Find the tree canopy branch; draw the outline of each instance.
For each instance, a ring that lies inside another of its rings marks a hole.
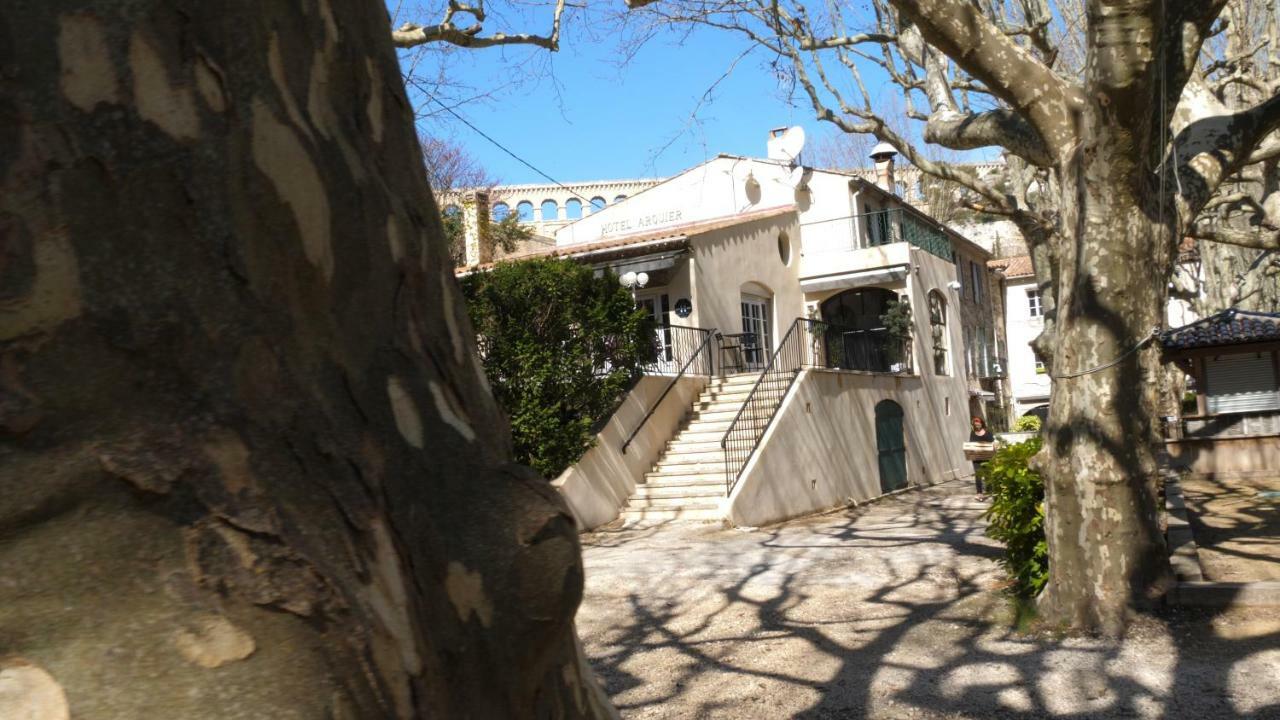
[[[558,50],[561,21],[567,0],[557,0],[553,16],[551,32],[545,36],[525,33],[508,34],[500,32],[489,35],[481,35],[485,16],[482,4],[470,6],[451,1],[441,22],[434,25],[407,23],[392,31],[392,43],[399,48],[411,48],[430,43],[442,42],[465,48],[476,49],[512,45],[533,45],[553,52]],[[453,19],[457,13],[469,14],[474,18],[475,24],[463,27],[455,23]]]
[[[1056,157],[1068,151],[1074,143],[1075,131],[1071,109],[1081,104],[1080,88],[1065,81],[994,24],[976,5],[948,0],[889,0],[892,6],[919,28],[924,39],[949,57],[1015,111],[1025,116],[1040,135],[1049,155]]]

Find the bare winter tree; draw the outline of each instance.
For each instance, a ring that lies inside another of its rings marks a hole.
[[[0,569],[0,660],[4,707],[31,718],[222,718],[608,717],[614,714],[598,691],[574,637],[573,616],[582,592],[581,556],[572,517],[546,481],[513,464],[506,423],[487,390],[424,173],[383,5],[355,0],[81,2],[52,0],[0,8]]]
[[[429,183],[433,192],[437,194],[465,189],[491,190],[499,181],[493,176],[469,153],[459,143],[449,140],[420,134],[419,141]]]
[[[392,39],[399,52],[404,79],[416,104],[415,114],[419,121],[437,121],[427,129],[436,136],[438,121],[450,121],[449,111],[470,103],[495,100],[505,92],[542,79],[548,71],[547,53],[558,52],[567,6],[565,0],[537,2],[430,0],[404,0],[394,4]],[[503,76],[488,78],[484,84],[461,81],[459,69],[468,62],[467,52],[485,49],[528,50],[503,56]],[[586,8],[577,7],[570,12],[584,13]]]
[[[1191,261],[1177,265],[1174,284],[1201,317],[1231,307],[1280,313],[1280,251],[1274,241],[1271,247],[1250,247],[1263,237],[1280,238],[1280,229],[1274,221],[1280,217],[1280,174],[1276,173],[1280,157],[1280,146],[1259,149],[1249,163],[1222,183],[1188,231],[1196,242]],[[1274,0],[1237,0],[1228,4],[1223,13],[1221,31],[1205,45],[1203,69],[1207,88],[1223,106],[1239,111],[1255,105],[1280,92],[1280,33]],[[1234,239],[1243,239],[1246,245],[1234,244]]]
[[[870,3],[806,3],[799,0],[630,1],[657,24],[701,24],[734,32],[766,48],[787,66],[822,121],[893,144],[915,167],[966,189],[970,208],[1007,217],[1018,225],[1030,249],[1046,307],[1045,331],[1034,344],[1056,380],[1044,447],[1036,462],[1046,476],[1051,579],[1039,605],[1048,621],[1116,633],[1133,610],[1162,592],[1169,574],[1158,520],[1154,414],[1161,364],[1152,339],[1162,325],[1179,242],[1187,233],[1214,230],[1217,240],[1262,251],[1280,247],[1272,217],[1255,209],[1255,222],[1242,226],[1204,221],[1217,192],[1275,151],[1280,99],[1269,84],[1241,103],[1229,104],[1213,88],[1211,42],[1223,32],[1226,0],[874,0]],[[1008,186],[999,187],[958,166],[928,160],[917,141],[957,150],[999,148],[1009,160]],[[868,89],[868,79],[900,90],[914,127],[908,132],[886,123]]]

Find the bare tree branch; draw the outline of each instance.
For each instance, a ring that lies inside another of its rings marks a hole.
[[[487,36],[481,35],[486,17],[482,2],[472,5],[468,5],[451,0],[440,23],[433,25],[424,25],[407,22],[392,32],[393,45],[400,48],[411,48],[430,43],[446,43],[465,48],[476,49],[510,45],[531,45],[551,51],[558,51],[561,22],[566,0],[557,0],[553,16],[551,32],[546,35],[540,35],[523,33],[509,34],[499,32]],[[459,14],[470,15],[475,23],[464,27],[455,24],[454,17]]]
[[[973,5],[946,0],[890,0],[891,4],[920,29],[923,38],[956,62],[1014,110],[1027,118],[1038,133],[1049,154],[1058,158],[1074,145],[1075,132],[1071,109],[1082,102],[1080,87],[1068,83],[1003,32]]]

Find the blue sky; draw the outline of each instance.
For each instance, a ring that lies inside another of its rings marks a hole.
[[[749,46],[741,39],[723,32],[700,31],[680,46],[665,37],[652,41],[625,65],[620,65],[618,48],[612,38],[591,38],[580,32],[567,32],[558,53],[524,49],[496,48],[455,53],[452,77],[466,85],[481,88],[501,83],[502,78],[531,76],[514,87],[500,89],[495,99],[464,104],[456,110],[480,129],[558,181],[667,176],[721,152],[762,156],[769,128],[802,124],[811,138],[834,134],[813,119],[813,111],[801,96],[793,106],[783,97],[767,65],[768,53],[759,49],[740,61],[732,74],[722,79],[699,109],[699,100]],[[422,130],[452,138],[477,159],[502,183],[545,182],[542,178],[456,120],[437,112],[438,118],[421,121]],[[524,73],[529,63],[545,69]],[[689,121],[696,108],[698,120]]]

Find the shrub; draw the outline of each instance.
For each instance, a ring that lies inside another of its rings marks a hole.
[[[490,272],[469,274],[461,283],[476,334],[482,363],[497,400],[510,416],[516,459],[552,479],[579,459],[594,442],[593,425],[609,416],[642,367],[656,358],[652,321],[643,310],[637,310],[631,295],[610,271],[597,278],[592,268],[567,260],[542,259],[497,264]]]
[[[987,535],[1005,545],[1005,554],[1002,563],[1015,581],[1017,594],[1024,597],[1034,597],[1040,593],[1048,579],[1048,552],[1044,532],[1044,485],[1041,476],[1028,465],[1028,460],[1041,449],[1041,438],[1033,438],[1025,442],[999,448],[991,459],[981,467],[980,472],[987,491],[991,497],[991,506],[984,515],[988,522]]]
[[[1041,419],[1035,415],[1024,415],[1015,421],[1013,429],[1014,432],[1040,432],[1042,425]]]

